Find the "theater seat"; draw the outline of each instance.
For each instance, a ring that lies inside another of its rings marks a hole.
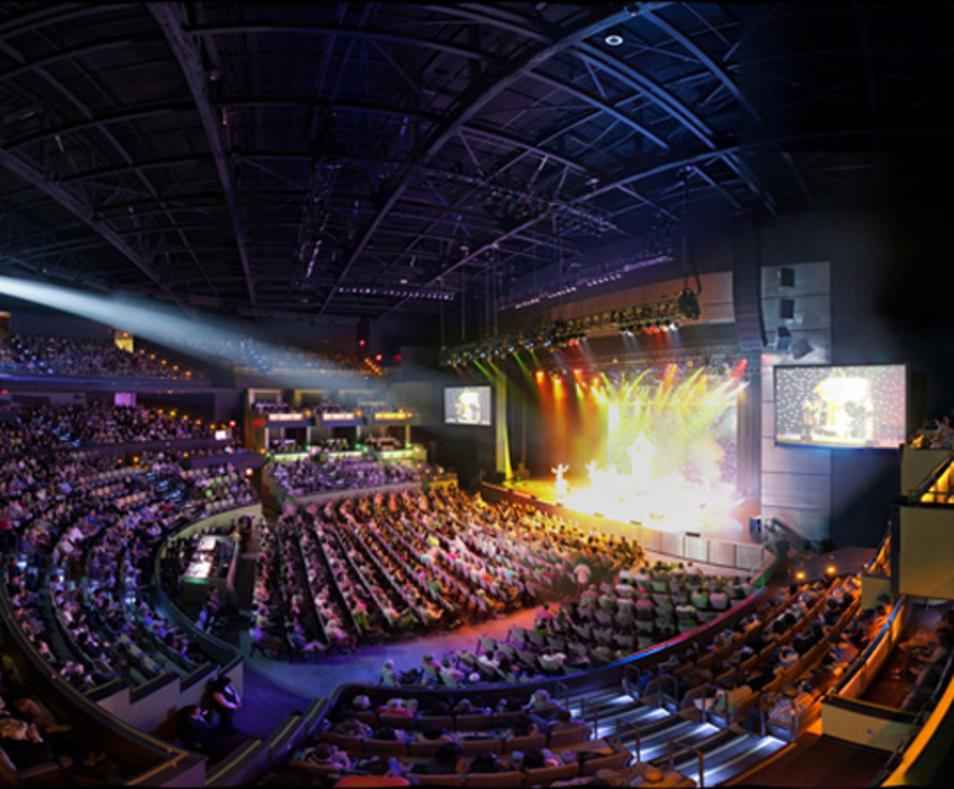
[[[513,772],[478,774],[468,774],[463,785],[466,787],[522,787],[524,779],[524,772],[512,771]]]
[[[417,783],[421,785],[446,786],[452,786],[457,787],[464,786],[465,778],[462,774],[435,775],[415,774],[414,777]]]
[[[579,769],[579,764],[568,764],[557,767],[550,767],[528,770],[526,772],[526,786],[535,786],[548,785],[556,781],[567,780],[573,779],[577,776]]]
[[[546,735],[542,734],[520,737],[511,737],[505,740],[503,744],[503,753],[508,754],[517,751],[526,752],[532,750],[544,748],[546,744]]]
[[[554,732],[549,737],[548,744],[548,748],[553,749],[582,742],[586,740],[591,728],[584,724],[580,725]]]
[[[369,755],[392,756],[405,756],[407,753],[407,744],[402,742],[391,740],[367,739],[362,742],[362,752]]]
[[[503,742],[500,738],[482,738],[480,739],[463,739],[461,743],[462,753],[463,756],[475,756],[484,751],[489,751],[493,753],[501,753]]]
[[[632,755],[627,751],[620,751],[611,755],[589,760],[584,763],[580,772],[581,776],[591,776],[603,769],[621,769],[629,765],[632,759]]]

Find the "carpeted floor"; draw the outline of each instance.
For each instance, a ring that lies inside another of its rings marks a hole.
[[[749,777],[740,785],[749,786],[782,787],[868,787],[891,755],[887,752],[855,745],[829,737],[820,737],[812,734],[800,737],[796,748]]]
[[[251,736],[265,738],[290,714],[297,711],[304,712],[314,695],[300,695],[274,682],[265,674],[258,671],[246,663],[244,675],[244,691],[242,701],[242,708],[235,717],[234,722],[236,728],[244,734]]]
[[[499,619],[460,628],[452,632],[402,642],[369,646],[350,654],[327,657],[316,663],[267,661],[258,656],[247,660],[246,664],[276,685],[310,699],[321,696],[328,696],[338,685],[350,682],[377,682],[383,662],[387,659],[393,659],[399,669],[407,669],[419,665],[423,656],[429,653],[439,655],[446,651],[475,650],[479,636],[503,639],[511,626],[532,627],[535,609],[528,609]]]

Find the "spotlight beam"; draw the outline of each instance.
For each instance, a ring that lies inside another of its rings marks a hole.
[[[97,296],[84,291],[0,275],[0,293],[82,317],[109,326],[122,329],[165,346],[179,350],[188,356],[202,358],[217,364],[230,363],[235,367],[248,362],[241,344],[249,338],[248,327],[235,325],[223,319],[200,318],[195,316],[184,316],[172,306],[137,299],[131,296]],[[353,374],[328,361],[327,368],[330,372],[306,370],[292,375],[279,375],[269,372],[263,374],[288,388],[313,388],[332,385],[334,378],[348,376],[348,382],[353,383]],[[286,349],[255,336],[256,347],[265,363],[276,359],[269,367],[275,367]],[[207,341],[207,351],[196,347],[196,337]],[[382,387],[380,382],[372,380],[365,383],[368,388]]]

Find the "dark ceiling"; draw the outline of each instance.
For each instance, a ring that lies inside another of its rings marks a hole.
[[[576,6],[559,4],[233,3],[68,4],[4,2],[0,4],[0,272],[149,295],[200,307],[249,316],[383,315],[416,310],[432,312],[492,266],[504,293],[512,280],[558,261],[583,261],[593,246],[632,237],[634,249],[680,217],[685,193],[722,200],[735,212],[777,213],[826,206],[838,196],[861,202],[870,192],[873,163],[893,149],[949,146],[947,112],[952,93],[951,9],[948,5],[772,3],[719,4],[639,3]]]

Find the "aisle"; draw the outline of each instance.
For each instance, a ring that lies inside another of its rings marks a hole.
[[[255,737],[264,738],[270,735],[278,725],[294,712],[304,712],[312,700],[312,696],[303,696],[275,683],[265,674],[252,667],[246,662],[244,673],[242,707],[235,717],[235,727],[243,733]]]
[[[269,661],[257,655],[253,658],[246,657],[246,664],[286,690],[311,698],[330,695],[337,686],[348,682],[377,683],[383,662],[387,659],[393,659],[398,669],[403,670],[419,665],[424,654],[431,653],[438,656],[447,651],[475,650],[478,638],[482,636],[503,640],[512,626],[531,627],[536,609],[531,608],[494,620],[460,628],[452,632],[395,643],[367,646],[354,653],[327,657],[316,663],[294,663]]]

